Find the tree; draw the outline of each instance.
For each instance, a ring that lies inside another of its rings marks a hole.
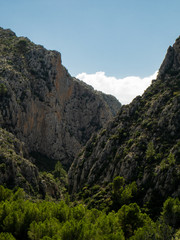
[[[12,196],[12,190],[6,189],[1,185],[0,186],[0,201],[5,201],[6,199],[10,199]]]
[[[124,183],[125,181],[123,177],[118,176],[114,178],[112,188],[113,186],[112,197],[113,205],[113,209],[118,210],[120,208],[121,204],[120,205],[121,194],[124,188],[123,189]]]
[[[153,161],[155,155],[155,151],[153,142],[151,142],[153,141],[149,142],[147,147],[146,154],[146,158],[149,162]]]
[[[169,197],[164,203],[163,207],[162,216],[166,224],[167,224],[175,228],[178,228],[180,225],[180,200],[177,198],[174,199],[174,198]]]
[[[3,232],[1,232],[0,235],[0,239],[3,240],[16,240],[11,233]]]
[[[72,220],[66,221],[66,222],[63,226],[61,230],[60,235],[62,240],[76,240],[74,239],[79,240],[84,239],[84,227],[82,223],[82,221],[77,221],[74,219],[70,219]]]
[[[113,183],[113,190],[116,195],[119,191],[120,189],[120,188],[124,186],[125,181],[123,177],[118,176],[114,178]]]
[[[137,191],[137,186],[135,181],[128,185],[124,186],[124,183],[125,181],[123,177],[119,177],[119,176],[115,178],[113,182],[113,190],[112,195],[113,205],[113,209],[118,210],[122,205],[126,204],[130,204],[130,203],[135,195],[136,195]]]
[[[128,238],[132,236],[135,230],[136,230],[140,227],[143,227],[147,221],[150,221],[150,219],[147,214],[145,214],[141,213],[141,211],[139,207],[136,203],[132,203],[129,205],[123,205],[117,214],[118,216],[120,225],[125,235],[125,238]]]
[[[144,226],[139,228],[136,230],[135,231],[134,236],[131,237],[130,240],[153,240],[151,239],[160,240],[170,240],[172,236],[172,231],[171,227],[162,222],[157,221],[156,223],[151,220],[149,221],[147,221],[147,222]]]
[[[175,234],[173,239],[171,240],[179,240],[180,238],[180,228]]]
[[[174,165],[176,161],[175,158],[174,154],[170,152],[170,153],[167,159],[169,165]]]
[[[136,195],[137,191],[137,187],[136,182],[132,182],[132,183],[126,186],[122,192],[120,197],[120,201],[121,205],[126,204],[130,204],[130,203],[135,195]]]
[[[47,237],[51,238],[57,234],[60,230],[61,229],[61,225],[57,219],[55,218],[49,218],[51,219],[47,219],[43,222],[41,222],[41,221],[37,223],[38,222],[33,221],[30,226],[28,233],[28,237],[32,240],[39,240],[46,236]]]

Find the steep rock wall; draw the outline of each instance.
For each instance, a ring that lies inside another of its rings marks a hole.
[[[60,160],[67,169],[81,147],[87,142],[93,132],[101,128],[120,109],[120,104],[114,97],[107,95],[105,100],[102,93],[97,92],[91,87],[74,78],[72,78],[61,62],[61,54],[55,51],[49,51],[41,46],[34,44],[24,37],[17,38],[15,34],[9,30],[0,29],[0,111],[1,115],[0,122],[2,127],[15,134],[21,141],[25,142],[30,152],[35,152],[55,160]]]

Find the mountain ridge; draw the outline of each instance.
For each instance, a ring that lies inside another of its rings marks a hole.
[[[126,184],[136,181],[139,190],[140,204],[148,203],[153,206],[155,197],[159,196],[159,202],[156,207],[157,209],[168,196],[179,197],[180,193],[180,165],[179,152],[180,136],[179,132],[180,108],[180,38],[178,38],[173,46],[168,49],[165,59],[160,68],[157,79],[153,81],[150,87],[146,90],[142,96],[138,96],[129,104],[122,107],[116,117],[107,124],[104,129],[93,136],[87,143],[79,157],[75,159],[68,173],[70,193],[75,193],[80,191],[87,186],[90,188],[95,185],[106,186],[106,183],[112,182],[115,177],[119,176],[124,177]]]
[[[40,45],[36,45],[26,38],[22,37],[18,37],[10,30],[5,30],[0,28],[0,51],[1,57],[0,61],[1,111],[1,126],[14,134],[21,140],[26,143],[30,152],[37,152],[48,157],[48,158],[56,161],[60,160],[63,165],[68,169],[73,159],[80,149],[90,137],[93,132],[102,127],[105,122],[113,117],[113,116],[119,109],[121,105],[115,97],[98,92],[91,87],[77,79],[71,77],[66,68],[62,65],[60,52],[54,51],[49,51]]]
[[[108,239],[115,240],[128,240],[156,239],[160,240],[179,239],[180,235],[180,123],[180,41],[177,39],[174,45],[168,49],[165,59],[160,67],[159,74],[142,96],[137,96],[130,104],[121,106],[115,98],[96,91],[91,87],[71,76],[61,62],[61,55],[55,51],[48,51],[44,48],[23,37],[17,38],[13,31],[0,29],[0,214],[0,239],[7,240],[77,239],[82,240]],[[63,167],[69,169],[68,174]]]

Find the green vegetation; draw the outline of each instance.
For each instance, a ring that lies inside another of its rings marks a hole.
[[[172,166],[175,165],[175,161],[176,162],[174,154],[170,153],[167,158],[168,159],[163,159],[160,164],[160,169],[163,170],[167,169]]]
[[[86,205],[89,209],[96,208],[103,211],[108,212],[112,210],[116,211],[121,208],[124,204],[129,204],[135,200],[137,193],[137,186],[135,182],[133,182],[130,184],[125,185],[125,180],[123,177],[117,176],[116,178],[115,176],[113,183],[110,183],[105,186],[102,187],[98,185],[93,185],[92,187],[86,186],[76,195],[76,198],[77,202],[81,202],[81,203]]]
[[[44,201],[40,200],[32,201],[27,199],[25,194],[21,188],[16,191],[13,191],[0,186],[0,239],[3,240],[81,240],[122,240],[129,239],[133,240],[148,239],[178,239],[180,222],[180,203],[179,199],[168,198],[165,202],[159,219],[155,222],[145,213],[143,213],[139,206],[135,203],[125,204],[116,212],[112,211],[107,213],[93,208],[90,210],[82,204],[73,206],[72,203],[68,204],[63,201],[57,202]],[[114,181],[113,186],[114,190],[118,191],[119,187],[124,184],[122,178],[119,178]]]
[[[6,95],[8,90],[7,89],[7,88],[4,83],[0,83],[0,97],[2,97]]]
[[[22,37],[21,37],[17,43],[16,45],[19,52],[24,53],[27,49],[28,43],[26,39]]]
[[[21,135],[31,122],[32,127],[37,120],[40,124],[41,119],[36,120],[32,112],[28,112],[33,99],[37,97],[43,103],[46,97],[54,93],[52,84],[57,74],[54,65],[56,59],[51,52],[46,60],[44,49],[31,43],[28,39],[23,37],[18,38],[8,29],[0,39],[0,91],[1,107],[0,122],[4,128],[13,132],[16,136],[1,128],[0,129],[0,184],[0,234],[0,240],[121,240],[180,240],[180,203],[179,199],[180,165],[180,129],[179,125],[180,81],[179,69],[169,69],[167,78],[156,80],[145,92],[142,97],[137,97],[132,103],[122,107],[118,115],[99,132],[94,133],[70,168],[69,187],[68,183],[68,176],[60,162],[38,152],[40,142],[31,149],[27,148],[28,142],[22,143],[17,137],[26,138],[27,134]],[[68,187],[73,189],[73,193],[70,197],[67,192]],[[29,119],[28,124],[21,127],[21,122]],[[38,110],[38,104],[36,108],[32,103],[32,109]],[[76,138],[71,131],[70,136]],[[36,140],[36,135],[31,135],[35,137],[32,142]]]
[[[119,209],[119,208],[125,204],[130,204],[135,197],[137,192],[137,186],[135,182],[130,183],[132,184],[125,185],[125,179],[122,177],[119,176],[115,178],[113,182],[112,200],[112,208],[115,210]]]
[[[154,146],[153,142],[149,142],[148,147],[147,145],[146,155],[146,159],[151,162],[152,161],[154,160],[155,152]]]

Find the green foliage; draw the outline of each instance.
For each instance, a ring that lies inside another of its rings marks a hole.
[[[108,212],[111,207],[112,203],[111,194],[112,187],[112,183],[103,186],[95,185],[91,187],[89,186],[85,186],[76,196],[76,200],[79,202],[83,202],[89,209],[96,208],[100,210],[103,210]]]
[[[175,157],[173,153],[170,153],[167,159],[168,163],[170,166],[175,164],[176,160],[175,161]]]
[[[61,180],[65,183],[67,182],[67,174],[65,170],[63,168],[61,163],[59,162],[61,161],[58,161],[55,166],[55,169],[53,173],[54,177],[57,178]]]
[[[125,181],[123,177],[118,176],[114,178],[113,183],[113,190],[115,194],[119,192],[120,188],[124,186]]]
[[[3,240],[16,240],[11,233],[3,232],[1,232],[0,235],[0,239]]]
[[[122,240],[126,239],[124,238],[124,234],[119,224],[119,220],[118,215],[112,212],[107,215],[103,213],[101,213],[99,217],[98,217],[96,222],[94,226],[95,229],[98,229],[98,231],[94,231],[96,238],[94,239],[105,239],[109,240],[110,239],[115,240],[117,239]]]
[[[168,165],[166,159],[163,159],[160,163],[160,170],[162,170],[163,172],[163,170],[168,168]]]
[[[180,91],[175,91],[177,92],[173,92],[173,95],[176,96],[180,96]]]
[[[124,233],[126,238],[128,238],[132,236],[135,230],[136,230],[139,228],[144,226],[147,221],[150,221],[150,219],[147,214],[145,214],[141,213],[141,211],[139,207],[136,203],[132,203],[129,205],[123,205],[117,214],[119,219],[120,225]]]
[[[150,240],[154,239],[157,240],[170,240],[172,236],[172,228],[164,223],[162,222],[157,221],[156,223],[150,220],[151,221],[147,221],[143,227],[139,228],[134,232],[134,236],[131,237],[130,240],[145,240],[143,239]]]
[[[173,199],[175,198],[168,198],[165,202],[163,206],[162,216],[166,224],[167,224],[175,228],[179,227],[180,225],[180,200],[177,198]]]
[[[15,193],[14,192],[12,199],[14,200],[18,200],[26,198],[25,197],[25,193],[23,189],[19,188],[18,188]]]
[[[44,237],[44,236],[48,237],[52,237],[51,238],[58,233],[61,227],[61,225],[57,219],[55,218],[49,218],[51,219],[47,219],[43,222],[40,221],[40,222],[33,221],[30,225],[29,232],[28,230],[28,235],[29,239],[34,240],[38,240]]]
[[[168,239],[177,240],[179,235],[179,230],[173,232],[174,229],[179,227],[179,218],[180,208],[179,199],[173,199],[169,198],[164,204],[163,210],[159,221],[153,222],[148,215],[142,212],[139,206],[135,203],[123,205],[116,214],[114,211],[107,213],[94,209],[89,210],[85,206],[81,204],[74,206],[69,206],[63,201],[59,202],[39,201],[34,201],[26,200],[22,190],[20,189],[13,193],[13,191],[0,187],[2,195],[0,203],[0,239],[3,240],[85,240],[123,240],[127,239],[134,240],[154,239],[161,240]],[[126,195],[123,191],[128,192],[128,189],[136,189],[135,182],[124,187],[124,178],[119,177],[114,180],[115,188],[118,192],[118,188],[123,188],[122,194]],[[99,186],[94,187],[94,191],[99,190]]]
[[[137,192],[137,187],[136,182],[132,182],[131,184],[124,186],[125,181],[123,177],[117,176],[119,177],[114,178],[113,184],[113,188],[112,195],[113,204],[112,208],[116,210],[120,209],[119,208],[125,204],[129,204],[135,196]]]
[[[117,134],[110,136],[109,140],[115,140],[119,139],[119,135],[118,134],[116,135]]]
[[[171,240],[179,240],[180,238],[180,229],[178,230],[177,231],[175,234],[173,239]]]
[[[167,158],[168,159],[163,159],[160,164],[160,169],[163,170],[167,169],[172,166],[175,165],[176,161],[175,157],[173,153],[170,153]]]
[[[150,162],[154,160],[155,155],[155,151],[153,142],[149,142],[147,147],[146,154],[146,159]]]
[[[127,185],[124,189],[121,194],[121,198],[120,202],[121,200],[121,205],[125,204],[129,204],[134,196],[136,195],[137,191],[137,187],[136,182],[132,182],[131,184]]]
[[[25,53],[27,50],[28,43],[26,39],[24,38],[20,38],[16,45],[17,48],[20,53]]]
[[[134,139],[130,138],[132,139],[129,139],[127,143],[129,147],[134,143]]]
[[[102,129],[100,133],[101,137],[102,136],[106,133],[107,129]]]
[[[8,189],[5,189],[1,184],[0,187],[0,201],[2,201],[9,200],[12,196],[12,191]]]
[[[7,93],[7,88],[4,83],[0,83],[0,97],[3,96],[5,96]]]
[[[84,231],[84,227],[81,221],[77,221],[74,219],[69,220],[71,221],[66,221],[66,222],[63,226],[61,230],[61,239],[64,240],[72,240],[76,239],[78,240],[83,239]]]
[[[75,219],[80,221],[81,220],[82,220],[85,215],[85,207],[84,206],[80,204],[80,205],[74,207],[71,212],[71,216]]]

